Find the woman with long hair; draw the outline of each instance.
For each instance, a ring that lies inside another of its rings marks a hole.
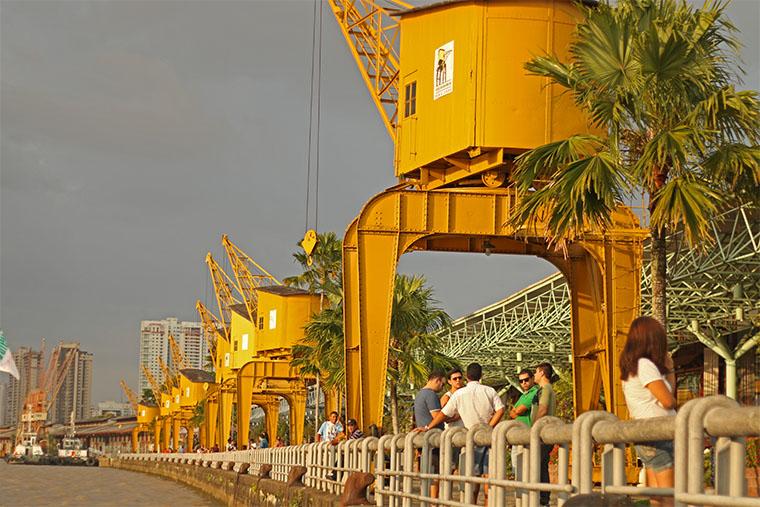
[[[639,419],[675,415],[676,399],[674,395],[675,385],[675,377],[672,358],[667,350],[666,332],[661,323],[652,317],[642,316],[632,321],[624,349],[620,357],[620,367],[623,390],[629,412],[633,419]],[[673,487],[673,441],[659,441],[635,446],[638,455],[645,467],[648,486],[655,487]],[[673,504],[671,497],[660,501],[651,502],[653,506],[669,506]]]

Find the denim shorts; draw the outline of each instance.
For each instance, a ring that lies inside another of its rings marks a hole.
[[[489,464],[489,447],[482,447],[476,446],[474,449],[474,468],[473,473],[477,476],[488,474]]]
[[[658,472],[668,469],[673,467],[674,461],[673,441],[657,441],[655,442],[650,442],[645,445],[641,444],[635,446],[636,451],[639,458],[642,462],[645,468]]]

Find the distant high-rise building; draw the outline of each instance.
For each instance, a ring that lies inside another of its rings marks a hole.
[[[6,401],[3,425],[16,425],[20,418],[20,414],[23,408],[25,398],[31,389],[35,389],[39,387],[39,376],[44,367],[42,364],[42,353],[27,347],[19,347],[13,354],[14,359],[19,372],[19,379],[12,377],[7,385]]]
[[[93,356],[91,353],[81,350],[78,343],[61,343],[58,358],[58,364],[62,364],[69,353],[75,355],[67,371],[57,396],[49,411],[48,422],[68,424],[73,411],[75,420],[83,420],[91,417],[91,406]]]
[[[5,426],[5,414],[7,410],[7,390],[8,386],[4,378],[0,378],[0,426]]]
[[[173,336],[182,351],[188,367],[202,369],[208,352],[202,324],[198,322],[179,321],[175,318],[171,317],[163,320],[151,320],[141,321],[140,334],[140,363],[146,366],[158,382],[162,383],[164,379],[159,362],[159,358],[164,361],[167,365],[171,365],[171,354],[168,341],[169,334]],[[139,396],[146,389],[150,389],[150,385],[138,364],[139,372]]]

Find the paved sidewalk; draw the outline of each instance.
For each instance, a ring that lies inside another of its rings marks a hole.
[[[136,506],[143,507],[164,506],[221,507],[221,503],[189,487],[170,480],[146,474],[108,468],[88,467],[9,465],[0,460],[0,505],[4,507],[59,506],[96,507],[107,507]]]

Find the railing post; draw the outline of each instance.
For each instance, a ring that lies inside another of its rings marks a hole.
[[[545,416],[534,423],[531,428],[530,437],[530,445],[529,449],[530,455],[529,479],[531,483],[537,484],[541,482],[542,449],[543,441],[540,435],[543,428],[548,425],[563,423],[559,418],[551,416]],[[530,490],[529,495],[529,503],[531,507],[539,505],[540,491],[536,490]]]
[[[384,505],[384,498],[383,491],[385,487],[386,481],[385,475],[382,473],[386,471],[385,464],[385,448],[386,444],[389,444],[392,437],[391,435],[384,435],[378,439],[378,443],[376,455],[376,462],[375,469],[378,473],[376,474],[375,495],[376,505],[380,507]]]
[[[510,429],[527,427],[523,422],[516,420],[511,420],[498,423],[493,430],[491,446],[492,451],[489,460],[489,477],[503,480],[507,478],[507,474],[506,459],[508,447],[508,433]],[[502,486],[494,486],[489,494],[489,506],[500,507],[506,504],[506,489]]]
[[[403,459],[404,457],[403,468],[404,472],[410,473],[414,471],[415,452],[414,443],[415,432],[408,432],[404,438],[404,442]],[[406,494],[411,494],[412,492],[413,479],[411,475],[404,475],[402,479],[402,491]],[[402,498],[402,507],[412,507],[412,499],[406,496]]]

